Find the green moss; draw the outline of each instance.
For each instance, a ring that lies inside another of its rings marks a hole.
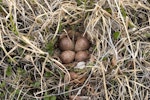
[[[112,10],[109,8],[104,9],[109,13],[112,14]]]
[[[56,96],[51,96],[49,100],[56,100]]]
[[[20,75],[25,75],[25,70],[19,67],[17,69],[17,73]]]
[[[17,96],[20,92],[20,90],[18,88],[16,91],[15,89],[15,94],[17,94]]]
[[[4,99],[5,95],[5,93],[1,91],[0,92],[0,96],[1,100]]]
[[[54,40],[49,41],[46,45],[46,51],[51,55],[53,55],[54,51],[54,46],[56,42],[56,39]]]
[[[9,29],[16,35],[20,34],[19,33],[16,25],[14,21],[13,16],[11,13],[9,19],[10,17],[10,21],[8,25]]]
[[[0,88],[4,88],[6,85],[7,84],[3,81],[0,85]]]
[[[10,63],[16,62],[16,58],[11,58],[13,59],[9,58],[8,57],[7,62]]]
[[[126,10],[122,7],[124,6],[120,6],[121,13],[125,19],[126,15],[127,17]]]
[[[146,38],[150,38],[150,33],[145,33]]]
[[[45,96],[44,100],[56,100],[56,96],[48,96],[48,93],[46,91],[44,95]]]
[[[78,6],[80,6],[82,4],[81,0],[76,0]]]
[[[6,75],[9,76],[13,75],[12,74],[12,67],[10,66],[8,66],[6,71]]]
[[[35,82],[31,85],[35,88],[39,88],[41,83],[38,81]]]
[[[46,77],[51,77],[52,75],[52,73],[50,72],[45,72],[44,75]]]
[[[114,32],[113,34],[113,38],[116,40],[120,38],[120,32]]]

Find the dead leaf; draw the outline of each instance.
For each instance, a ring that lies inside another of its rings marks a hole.
[[[113,57],[111,61],[112,66],[116,66],[117,64],[116,58],[113,54]]]
[[[70,72],[70,76],[72,80],[77,79],[78,78],[78,74],[74,72]]]
[[[66,83],[70,81],[70,76],[67,74],[65,74],[64,79],[65,84]]]
[[[81,100],[79,96],[71,95],[69,98],[69,100]]]
[[[80,63],[79,61],[75,67],[76,68],[80,69],[84,69],[86,66],[84,61],[81,61]]]

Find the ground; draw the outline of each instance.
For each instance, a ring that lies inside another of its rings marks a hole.
[[[4,100],[79,100],[150,100],[150,0],[0,0],[0,99]],[[75,63],[67,64],[63,64],[59,58],[60,51],[57,45],[59,43],[59,39],[63,33],[67,34],[68,30],[72,30],[81,33],[89,39],[90,43],[90,58],[86,63],[86,67],[82,69],[74,68]]]

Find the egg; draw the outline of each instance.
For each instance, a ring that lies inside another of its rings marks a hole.
[[[89,54],[88,51],[78,51],[75,56],[75,61],[84,61],[88,59],[89,58]]]
[[[74,51],[66,50],[68,51],[64,51],[60,54],[60,58],[62,62],[62,63],[67,64],[73,62],[75,57],[75,52]]]
[[[69,38],[67,37],[63,37],[65,38],[60,39],[59,46],[60,50],[64,51],[67,50],[73,50],[74,49],[74,45],[73,41]]]
[[[83,51],[89,49],[90,45],[88,39],[84,37],[79,37],[81,38],[78,38],[75,44],[75,51]]]

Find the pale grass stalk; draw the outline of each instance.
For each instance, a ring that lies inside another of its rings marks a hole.
[[[100,64],[100,65],[103,76],[103,82],[105,94],[105,99],[108,100],[109,100],[108,94],[107,90],[108,91],[107,89],[106,82],[105,69],[104,71],[105,68],[103,64],[102,63],[101,61]]]

